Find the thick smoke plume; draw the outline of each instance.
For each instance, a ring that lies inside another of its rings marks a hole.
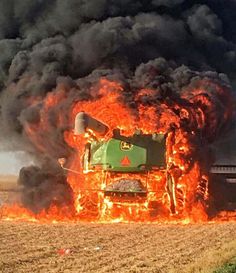
[[[55,166],[56,159],[60,157],[70,158],[74,150],[65,143],[63,133],[74,126],[69,116],[71,107],[79,101],[97,98],[90,92],[102,77],[117,81],[124,87],[125,92],[122,100],[135,112],[137,104],[152,105],[154,101],[164,101],[170,105],[177,104],[184,107],[181,97],[191,101],[196,107],[201,103],[193,98],[202,96],[208,97],[214,113],[206,109],[208,124],[200,130],[208,144],[218,140],[226,130],[230,128],[229,119],[232,113],[230,103],[230,82],[236,84],[236,20],[235,16],[236,4],[233,0],[224,1],[160,0],[139,1],[127,0],[90,0],[86,1],[70,0],[39,0],[35,1],[1,0],[0,5],[0,73],[1,103],[1,140],[9,149],[27,151],[37,158],[38,166],[23,168],[20,174],[20,183],[24,185],[26,194],[24,200],[25,205],[37,211],[53,202],[62,204],[72,202],[69,197],[70,189],[63,174]],[[150,96],[142,96],[140,101],[134,99],[138,89],[149,88],[156,91]],[[192,118],[182,119],[181,126],[187,127]],[[197,87],[204,89],[203,94],[192,94]],[[38,200],[37,207],[31,205],[30,198]],[[227,91],[228,97],[221,93],[221,88]],[[52,100],[57,102],[53,107],[49,107]],[[32,191],[37,196],[32,198]],[[182,115],[181,110],[175,114]]]

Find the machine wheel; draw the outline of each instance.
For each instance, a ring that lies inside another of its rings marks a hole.
[[[203,203],[205,203],[206,200],[208,196],[208,181],[207,177],[206,177],[203,175],[197,187],[196,199],[197,203],[199,201]]]
[[[169,197],[169,202],[170,210],[172,214],[176,214],[181,215],[185,207],[185,189],[181,187],[178,187],[178,185],[175,185],[175,182],[173,178],[170,173],[167,173],[167,190]]]
[[[177,188],[177,186],[175,191],[176,203],[176,213],[178,213],[178,215],[181,215],[185,207],[186,200],[185,199],[185,190],[181,188]]]
[[[96,192],[85,191],[81,191],[79,195],[77,209],[78,212],[80,217],[83,218],[97,218],[99,214],[99,210],[98,206],[99,204],[99,200],[98,193]]]
[[[175,185],[174,180],[170,173],[167,173],[167,190],[169,197],[170,211],[172,214],[176,214],[176,210],[175,193]]]

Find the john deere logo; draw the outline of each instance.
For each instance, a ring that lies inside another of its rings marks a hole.
[[[124,151],[128,151],[132,149],[133,145],[130,143],[129,142],[121,141],[120,145],[120,149]]]

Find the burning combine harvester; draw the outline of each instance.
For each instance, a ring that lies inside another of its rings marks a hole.
[[[140,130],[136,130],[132,136],[124,136],[119,129],[114,129],[111,133],[108,126],[84,112],[79,112],[75,119],[74,136],[82,136],[85,141],[83,154],[78,157],[82,160],[77,167],[80,171],[65,167],[66,160],[60,159],[59,161],[61,165],[70,175],[75,176],[74,180],[81,180],[81,171],[83,174],[83,178],[79,188],[76,208],[80,215],[85,217],[106,218],[116,219],[120,217],[127,220],[148,220],[169,215],[183,217],[187,215],[192,208],[193,204],[198,207],[203,215],[207,205],[208,193],[208,179],[203,176],[195,188],[196,192],[190,194],[188,189],[183,181],[176,181],[175,175],[178,171],[174,165],[167,160],[167,143],[168,133],[164,134],[155,132],[151,134],[145,134]],[[213,166],[210,172],[220,175],[222,166]],[[188,204],[188,196],[195,199]],[[234,170],[236,175],[236,166]]]
[[[27,127],[27,131],[33,143],[40,146],[47,155],[47,149],[58,147],[58,151],[51,161],[43,162],[42,166],[32,166],[21,168],[19,179],[22,206],[14,208],[6,208],[4,214],[8,219],[11,215],[26,216],[31,219],[40,218],[62,220],[68,219],[104,222],[121,222],[140,221],[144,222],[178,220],[187,222],[214,219],[222,211],[235,211],[236,197],[236,166],[213,165],[220,162],[212,148],[216,145],[217,136],[224,133],[233,119],[233,115],[229,90],[213,82],[201,81],[178,96],[174,95],[162,100],[156,100],[160,90],[141,89],[132,94],[125,94],[126,90],[119,83],[102,78],[94,88],[94,97],[88,100],[79,100],[70,105],[69,116],[64,120],[64,111],[54,113],[57,104],[66,105],[60,92],[47,97],[44,108],[41,112],[40,123],[35,127]],[[53,147],[55,136],[51,130],[52,126],[60,129],[62,143],[58,146]],[[67,157],[59,160],[62,170],[55,159],[61,156]],[[51,117],[52,112],[57,118],[58,125]],[[45,130],[44,134],[38,134],[38,128]],[[63,152],[59,147],[64,147]]]
[[[84,173],[95,172],[99,173],[102,180],[97,189],[88,189],[93,191],[97,191],[113,204],[119,205],[126,204],[131,206],[135,203],[142,204],[149,207],[154,213],[154,210],[158,211],[162,206],[163,201],[163,197],[168,195],[170,202],[170,209],[172,213],[176,213],[177,205],[175,199],[176,194],[174,187],[174,182],[170,174],[167,169],[165,156],[166,152],[166,138],[164,134],[145,134],[137,130],[133,136],[129,137],[121,135],[119,128],[112,131],[112,136],[105,139],[98,140],[97,135],[103,138],[108,134],[109,130],[108,126],[82,112],[77,114],[75,121],[74,135],[79,135],[83,134],[87,140],[84,153],[82,166]]]

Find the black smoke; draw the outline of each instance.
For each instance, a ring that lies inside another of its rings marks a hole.
[[[24,207],[31,209],[34,213],[38,213],[44,209],[49,209],[51,205],[62,207],[70,205],[72,209],[73,205],[73,199],[71,198],[73,195],[72,190],[66,182],[66,177],[62,170],[58,165],[54,165],[52,161],[45,160],[41,167],[35,166],[24,167],[20,170],[19,177],[19,184],[23,187],[24,191],[22,198],[22,203]]]
[[[55,183],[62,185],[66,183],[64,177],[55,178],[54,168],[45,169],[45,158],[54,164],[58,157],[70,157],[73,152],[64,141],[63,132],[72,126],[69,116],[69,110],[76,101],[91,99],[90,88],[102,77],[118,80],[125,88],[126,92],[125,100],[132,108],[136,108],[132,98],[137,89],[147,87],[157,90],[156,99],[176,102],[182,91],[196,85],[199,80],[210,81],[230,89],[230,84],[236,84],[236,2],[232,0],[207,1],[179,0],[121,0],[117,1],[113,0],[34,0],[0,0],[0,78],[1,100],[1,140],[5,147],[14,150],[23,150],[36,156],[39,166],[21,169],[20,180],[26,191],[49,187],[53,193]],[[47,129],[37,128],[38,132],[35,142],[29,137],[26,128],[40,125],[45,98],[52,94],[61,92],[65,99],[47,113]],[[211,133],[220,137],[224,129],[229,128],[229,123],[225,124],[221,118],[225,104],[221,96],[217,96],[216,106],[218,115],[217,120],[220,124],[218,131]],[[51,195],[51,200],[61,200],[61,193],[66,192],[65,196],[68,196],[69,189]],[[63,122],[58,126],[58,115],[64,113]],[[213,88],[211,84],[205,89],[211,93]],[[37,206],[35,211],[41,210]]]

